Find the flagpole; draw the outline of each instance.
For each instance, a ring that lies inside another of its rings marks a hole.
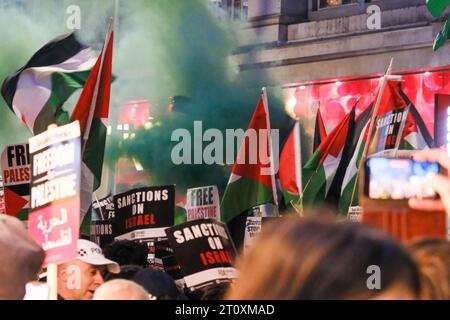
[[[104,215],[101,207],[97,196],[96,197],[96,192],[93,192],[95,200],[98,206],[100,211],[101,219],[104,220]]]
[[[278,200],[276,187],[275,182],[275,169],[274,164],[273,151],[271,137],[270,117],[269,116],[268,103],[267,96],[266,87],[262,87],[263,102],[264,106],[267,116],[266,120],[267,122],[268,135],[269,147],[270,157],[269,155],[271,170],[271,178],[272,190],[274,201],[276,206],[278,206]]]
[[[350,206],[352,206],[356,190],[357,181],[358,181],[362,163],[364,162],[368,148],[370,144],[373,137],[373,129],[375,120],[384,91],[387,84],[387,80],[396,79],[399,77],[390,77],[392,70],[393,63],[394,59],[391,58],[389,66],[385,74],[382,78],[382,82],[377,98],[374,108],[372,111],[372,115],[370,121],[368,135],[366,143],[364,147],[362,156],[359,164],[357,169],[356,178],[353,188]]]

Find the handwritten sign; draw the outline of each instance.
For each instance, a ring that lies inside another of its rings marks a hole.
[[[80,188],[80,129],[77,121],[67,125],[50,129],[43,133],[29,139],[31,159],[31,194],[30,198],[31,210],[29,217],[29,231],[33,238],[42,246],[46,253],[45,265],[52,263],[60,263],[74,258],[77,254],[77,240],[79,236],[80,212],[80,202],[79,198]]]
[[[187,192],[186,203],[187,221],[190,221],[198,219],[205,219],[210,218],[215,219],[220,221],[220,206],[219,195],[217,186],[205,186],[207,187],[192,188],[188,189]]]
[[[30,173],[30,162],[29,147],[28,143],[23,143],[25,144],[8,145],[4,150],[1,156],[1,162],[4,188],[6,213],[22,220],[27,220],[30,196],[30,182],[31,178]]]

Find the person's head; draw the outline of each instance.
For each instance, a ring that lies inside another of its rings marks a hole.
[[[181,300],[185,299],[184,295],[179,292],[176,286],[175,282],[171,276],[165,273],[155,269],[150,268],[146,268],[138,272],[132,280],[137,283],[143,287],[154,299],[161,300]]]
[[[225,296],[226,293],[230,286],[230,283],[219,283],[221,284],[217,284],[211,285],[203,289],[202,292],[201,300],[222,300]]]
[[[450,300],[450,244],[448,241],[440,239],[429,239],[422,239],[414,242],[408,245],[408,248],[413,259],[416,263],[420,271],[422,287],[422,299],[443,300]]]
[[[107,270],[111,273],[117,273],[121,271],[119,265],[115,262],[105,258],[99,246],[92,242],[80,238],[77,243],[78,247],[78,253],[77,258],[68,262],[58,265],[58,293],[64,300],[88,300],[92,299],[94,293],[97,288],[104,283],[103,272]]]
[[[133,279],[137,272],[141,271],[143,268],[139,266],[135,265],[124,265],[120,267],[120,272],[118,273],[108,273],[104,276],[104,280],[107,281],[118,279],[132,280]]]
[[[291,217],[281,219],[267,226],[246,253],[238,262],[239,277],[227,295],[227,299],[416,299],[420,291],[420,281],[416,266],[402,247],[387,236],[367,226],[357,223],[344,222],[340,223]]]
[[[104,248],[104,253],[107,258],[117,262],[120,266],[127,265],[137,265],[141,267],[145,267],[147,263],[148,253],[148,249],[145,244],[139,243],[133,241],[127,240],[119,240],[111,243]]]
[[[143,287],[132,281],[123,279],[113,279],[115,280],[108,281],[101,285],[94,293],[93,300],[150,300],[147,291]]]
[[[42,248],[33,239],[28,233],[22,222],[16,218],[4,214],[0,214],[0,299],[16,300],[24,298],[26,290],[26,284],[34,279],[38,273],[45,258],[45,254]]]

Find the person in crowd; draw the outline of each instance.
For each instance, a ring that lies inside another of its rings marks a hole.
[[[172,277],[166,273],[160,271],[155,269],[150,268],[146,268],[138,272],[132,280],[146,289],[150,296],[150,299],[157,300],[186,300],[185,295],[180,292],[177,287]]]
[[[16,218],[4,214],[0,214],[0,300],[19,300],[24,298],[26,290],[26,284],[34,280],[40,269],[45,258],[45,253],[38,243],[37,244],[28,233],[22,222]]]
[[[117,262],[120,266],[127,265],[136,265],[142,267],[146,267],[147,263],[148,253],[148,247],[144,244],[129,240],[117,240],[105,246],[104,251],[105,257],[112,260]]]
[[[276,299],[419,299],[421,287],[418,269],[404,248],[386,235],[368,226],[357,223],[345,222],[340,223],[310,218],[285,217],[269,224],[256,239],[245,255],[238,258],[237,267],[240,276],[227,294],[226,299]]]
[[[450,164],[450,159],[445,150],[439,149],[433,149],[431,150],[426,150],[418,152],[413,155],[413,158],[418,161],[429,161],[438,162],[443,170],[441,174],[436,175],[428,181],[428,185],[438,193],[440,197],[437,199],[423,199],[413,198],[409,199],[409,206],[414,209],[425,211],[446,211],[448,216],[450,216],[450,178],[449,174]]]
[[[106,282],[111,280],[118,279],[132,280],[136,274],[138,272],[142,270],[143,268],[137,265],[124,265],[119,268],[121,269],[119,273],[107,273],[104,278]]]
[[[223,300],[227,291],[229,290],[230,285],[229,281],[228,283],[224,283],[216,284],[208,286],[202,290],[202,293],[201,300]]]
[[[450,300],[450,242],[444,239],[430,238],[424,238],[416,241],[408,245],[409,252],[418,266],[421,275],[422,291],[422,298],[429,300]]]
[[[150,300],[148,292],[141,286],[134,282],[129,280],[121,279],[115,279],[106,282],[99,287],[94,293],[93,300]]]
[[[66,300],[91,300],[97,288],[104,283],[103,272],[107,271],[111,273],[120,273],[120,266],[115,262],[106,258],[103,254],[101,248],[96,244],[87,240],[79,239],[77,243],[78,249],[77,258],[67,262],[58,265],[58,293],[59,299]]]

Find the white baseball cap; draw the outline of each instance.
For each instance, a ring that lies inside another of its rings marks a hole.
[[[120,273],[120,266],[115,262],[106,258],[103,254],[102,249],[98,245],[93,242],[86,240],[82,239],[78,239],[77,246],[78,250],[77,253],[77,259],[89,264],[99,266],[106,266],[108,271],[111,273]]]

